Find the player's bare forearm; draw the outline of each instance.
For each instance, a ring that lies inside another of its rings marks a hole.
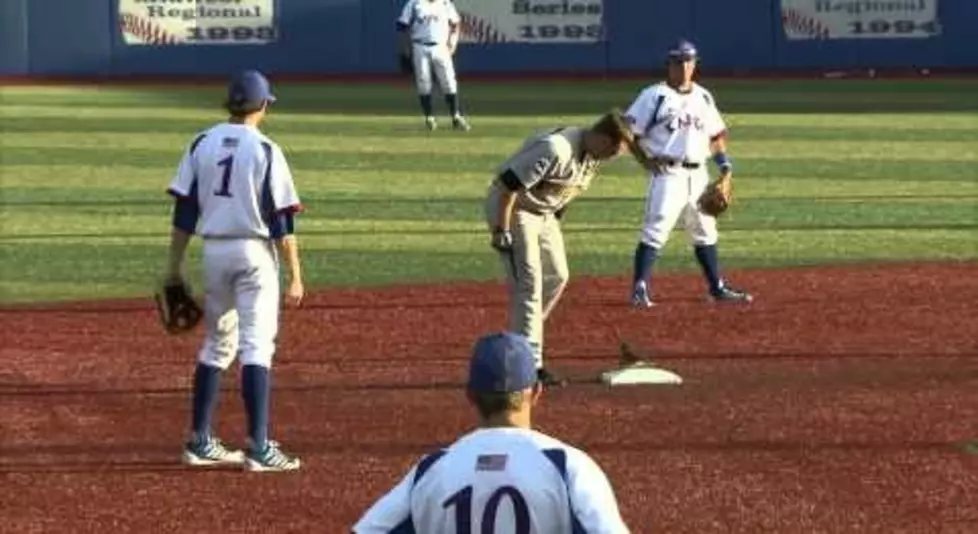
[[[499,227],[507,231],[511,229],[511,222],[513,210],[515,205],[517,196],[515,192],[511,191],[503,191],[500,195],[498,209],[497,221],[499,221]]]
[[[287,267],[291,281],[301,283],[302,279],[301,265],[299,253],[299,247],[297,239],[293,233],[276,240],[276,244],[281,258],[283,258],[284,262]]]
[[[647,170],[657,173],[661,172],[661,166],[646,149],[643,144],[643,138],[638,134],[634,134],[634,140],[626,145],[628,149],[642,167]]]
[[[192,236],[187,232],[179,228],[173,227],[171,232],[171,236],[169,252],[169,257],[167,275],[169,279],[177,279],[182,277],[182,270],[184,257],[190,240]]]
[[[299,254],[299,248],[297,240],[294,234],[288,234],[280,238],[275,240],[280,255],[283,259],[288,268],[290,280],[284,294],[285,303],[290,306],[299,306],[304,296],[304,291]]]

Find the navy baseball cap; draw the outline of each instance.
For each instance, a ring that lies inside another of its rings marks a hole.
[[[236,74],[230,81],[228,87],[228,106],[233,109],[259,109],[265,101],[270,104],[276,102],[276,97],[272,94],[270,83],[263,74],[255,70],[249,70]]]
[[[679,40],[668,52],[668,57],[671,59],[687,60],[696,58],[698,55],[697,49],[693,43],[687,40]]]
[[[468,389],[476,393],[510,393],[524,390],[533,386],[537,380],[537,373],[533,350],[526,337],[514,333],[502,332],[484,336],[477,341],[474,347],[470,363]]]

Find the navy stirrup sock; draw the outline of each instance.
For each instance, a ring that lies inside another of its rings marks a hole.
[[[195,370],[194,376],[192,429],[196,440],[205,440],[210,437],[213,414],[218,401],[221,375],[222,369],[202,363],[198,363]]]
[[[658,256],[658,249],[647,244],[640,242],[636,248],[634,260],[634,270],[633,283],[636,284],[641,281],[647,281],[651,275],[654,264]]]
[[[261,451],[267,446],[268,438],[269,398],[269,369],[260,365],[243,365],[242,370],[242,395],[248,419],[248,434],[251,440],[252,446],[255,451]]]
[[[716,245],[698,245],[694,247],[694,253],[697,260],[700,265],[701,269],[711,291],[718,291],[722,285],[719,274],[718,259],[717,249]]]
[[[432,98],[430,94],[426,95],[420,95],[419,98],[421,107],[423,112],[426,117],[432,116],[433,113]]]
[[[445,100],[448,107],[453,118],[454,117],[459,116],[460,112],[457,94],[452,93],[445,95]]]

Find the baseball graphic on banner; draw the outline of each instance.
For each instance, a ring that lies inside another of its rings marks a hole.
[[[201,45],[265,44],[276,41],[275,0],[118,0],[118,19],[122,38],[127,45]]]
[[[603,41],[603,22],[604,0],[453,0],[461,18],[461,43],[592,43]]]

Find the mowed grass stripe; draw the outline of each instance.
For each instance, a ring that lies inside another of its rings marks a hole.
[[[867,200],[878,198],[967,198],[978,194],[978,181],[970,173],[973,166],[965,163],[934,165],[927,163],[874,162],[858,165],[838,163],[824,164],[802,160],[789,165],[768,161],[741,162],[735,182],[737,199],[769,198],[774,199],[837,198]],[[18,206],[42,206],[85,207],[107,205],[114,209],[138,209],[143,205],[170,202],[165,191],[173,171],[172,167],[84,167],[85,172],[73,171],[74,166],[5,166],[0,196],[6,210]],[[482,199],[492,173],[472,173],[396,171],[372,171],[368,176],[358,170],[307,171],[301,168],[294,170],[301,197],[306,206],[333,202],[375,204],[399,200],[433,202],[463,198]],[[640,172],[626,165],[616,168],[610,166],[575,203],[599,202],[606,198],[641,198],[646,194],[647,180]]]
[[[418,172],[492,172],[505,158],[506,154],[516,147],[491,144],[452,142],[440,143],[430,140],[412,144],[384,138],[376,140],[366,148],[358,149],[347,140],[326,141],[321,149],[287,149],[286,154],[293,167],[317,169],[321,172],[337,169],[354,169],[363,171],[412,169]],[[788,141],[757,141],[739,143],[735,152],[737,161],[750,163],[752,159],[776,160],[796,163],[801,160],[835,163],[850,162],[854,165],[873,164],[883,161],[893,163],[928,161],[938,163],[978,163],[978,144],[967,142],[880,142],[855,144],[842,141],[808,142]],[[179,148],[150,148],[104,147],[99,150],[66,146],[22,147],[15,144],[4,146],[0,161],[1,165],[70,165],[103,166],[108,162],[119,165],[136,166],[176,166],[183,151]],[[738,171],[746,168],[738,165]]]
[[[809,229],[846,229],[855,230],[881,228],[978,229],[978,221],[974,216],[978,207],[978,196],[971,199],[948,199],[940,202],[899,200],[849,202],[798,200],[743,200],[722,222],[722,230]],[[380,203],[326,203],[314,206],[299,219],[298,227],[302,235],[331,235],[340,240],[384,239],[394,241],[411,236],[426,238],[448,234],[483,234],[485,230],[483,204],[475,199],[433,203],[421,201]],[[144,205],[139,209],[81,208],[60,210],[39,220],[34,209],[5,210],[0,216],[4,229],[0,240],[21,242],[60,237],[72,237],[102,241],[167,235],[169,231],[169,205]],[[570,211],[563,226],[566,230],[597,233],[637,230],[641,225],[643,201],[635,197],[578,204]]]
[[[711,84],[732,130],[731,148],[736,164],[736,207],[720,222],[724,268],[887,259],[978,258],[978,181],[973,173],[978,122],[977,83],[851,81],[839,82],[738,82]],[[307,212],[299,220],[309,287],[499,277],[498,261],[487,244],[482,200],[492,171],[528,133],[557,124],[587,124],[611,105],[626,106],[645,83],[470,85],[465,100],[473,115],[474,131],[422,133],[411,86],[280,86],[282,100],[268,120],[266,131],[282,144],[290,158]],[[3,91],[2,165],[2,269],[11,276],[0,285],[4,300],[147,294],[165,260],[171,203],[164,190],[192,134],[223,119],[219,106],[223,87],[205,87]],[[627,274],[642,213],[647,178],[626,156],[605,166],[594,186],[570,210],[564,224],[574,274]],[[677,229],[659,269],[696,269],[686,237]],[[194,240],[188,264],[198,284],[200,240]]]
[[[727,119],[732,138],[741,141],[814,141],[885,142],[889,141],[978,142],[978,128],[932,126],[924,128],[881,128],[869,126],[844,126],[824,124],[810,125],[780,125],[757,123],[734,116]],[[295,122],[277,117],[264,130],[279,142],[290,148],[305,148],[323,145],[339,139],[348,143],[370,143],[378,138],[418,140],[433,139],[441,142],[458,141],[458,133],[440,130],[431,134],[423,132],[417,120],[377,121]],[[145,132],[147,118],[92,118],[65,120],[54,117],[42,118],[25,118],[4,119],[2,143],[20,146],[43,146],[47,141],[61,146],[63,137],[71,136],[78,147],[97,146],[119,139],[126,141],[128,146],[137,141],[131,134]],[[187,137],[208,128],[216,121],[170,119],[153,119],[153,136],[139,137],[138,142],[151,143],[157,147],[180,147],[187,143]],[[515,129],[512,123],[487,124],[464,134],[466,142],[475,139],[485,143],[514,143],[538,130],[559,124],[588,125],[588,118],[579,120],[556,121],[546,124],[527,124]],[[972,121],[978,121],[977,114]]]
[[[978,85],[972,80],[897,81],[887,80],[753,81],[703,80],[713,92],[726,112],[773,110],[797,113],[906,111],[927,109],[948,111],[973,110],[977,107],[971,99]],[[475,116],[509,112],[518,115],[540,115],[593,110],[595,114],[611,105],[626,106],[642,88],[656,80],[644,79],[571,84],[562,82],[493,84],[464,82],[466,105]],[[136,107],[171,106],[200,109],[216,109],[223,97],[223,87],[219,84],[203,86],[118,88],[2,88],[3,99],[15,104],[109,107]],[[276,91],[280,99],[276,109],[288,111],[364,113],[374,114],[386,111],[415,112],[414,89],[405,81],[400,84],[276,84]]]
[[[151,243],[120,242],[113,245],[57,242],[0,245],[0,254],[17,269],[7,269],[0,285],[0,295],[5,302],[143,296],[147,298],[161,275],[159,266],[165,262],[166,251],[161,239]],[[855,235],[848,231],[727,231],[721,241],[725,269],[868,261],[888,261],[924,258],[931,260],[958,260],[974,258],[973,251],[962,249],[961,241],[968,238],[968,231],[883,229],[865,231]],[[380,285],[417,282],[436,283],[466,280],[501,280],[498,259],[485,242],[485,236],[471,236],[463,247],[457,239],[450,248],[393,249],[361,243],[359,248],[342,249],[330,236],[304,238],[304,271],[308,287]],[[635,233],[630,231],[595,235],[568,233],[567,240],[572,277],[587,273],[623,276],[630,272]],[[684,235],[677,235],[667,245],[655,271],[659,273],[696,269]],[[199,242],[195,241],[188,254],[188,277],[197,288],[200,284]],[[42,261],[46,261],[44,270],[32,269]]]
[[[35,124],[40,131],[72,131],[87,127],[86,132],[110,132],[117,128],[127,132],[133,128],[146,134],[147,120],[153,119],[153,132],[174,130],[168,123],[175,123],[179,132],[205,127],[223,120],[225,116],[215,109],[205,111],[183,107],[152,107],[134,106],[119,108],[84,107],[68,110],[55,106],[28,106],[5,103],[0,106],[4,119],[4,130],[23,128],[25,132]],[[882,135],[894,130],[950,130],[975,131],[978,111],[951,114],[918,112],[861,114],[835,113],[827,109],[817,114],[797,114],[753,112],[746,113],[723,112],[732,128],[755,126],[775,126],[787,128],[810,129],[814,128],[831,129],[839,128],[877,131]],[[391,114],[354,115],[339,113],[304,113],[275,110],[268,116],[264,128],[281,134],[293,127],[341,127],[354,133],[383,131],[392,126],[418,130],[418,118],[412,107],[401,113]],[[586,124],[595,119],[595,114],[551,114],[536,116],[474,113],[473,119],[480,126],[464,135],[479,136],[487,131],[519,136],[520,129],[543,128],[555,123],[573,123]],[[448,135],[459,135],[451,132],[442,132]]]

